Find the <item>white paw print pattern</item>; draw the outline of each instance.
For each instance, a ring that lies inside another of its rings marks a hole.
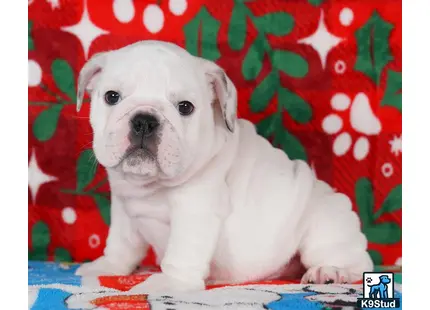
[[[350,97],[343,93],[336,93],[331,99],[331,106],[334,111],[323,119],[322,126],[324,132],[330,135],[337,135],[333,144],[333,151],[336,156],[344,156],[351,148],[353,148],[353,155],[356,160],[360,161],[366,158],[370,149],[370,144],[367,137],[370,136],[379,134],[382,128],[379,120],[374,114],[370,106],[368,96],[364,93],[358,93],[354,98],[352,102]],[[345,110],[350,109],[349,114],[349,118],[352,128],[358,133],[362,134],[355,142],[353,147],[353,143],[351,135],[345,131],[341,132],[344,124],[342,119],[336,112],[347,111]]]
[[[145,26],[148,31],[154,34],[162,30],[164,24],[165,18],[164,14],[159,5],[155,4],[149,4],[144,8],[142,19]],[[135,14],[135,8],[132,0],[113,0],[113,11],[116,19],[122,23],[128,23],[134,18]],[[170,11],[173,15],[178,16],[183,15],[187,8],[187,0],[169,0],[168,5]]]

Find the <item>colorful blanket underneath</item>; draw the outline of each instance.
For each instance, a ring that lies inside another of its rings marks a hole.
[[[185,309],[189,310],[198,309],[269,309],[273,310],[284,309],[324,309],[356,307],[356,302],[363,294],[363,284],[339,285],[334,284],[326,285],[302,285],[294,282],[280,281],[275,281],[229,286],[210,286],[206,291],[165,295],[149,295],[130,292],[131,288],[145,280],[149,275],[158,271],[148,269],[138,274],[129,276],[89,277],[81,277],[74,274],[79,264],[71,264],[40,262],[29,262],[28,267],[29,301],[29,309],[33,310],[50,309],[108,309],[112,310],[127,309],[151,309],[178,310]],[[401,298],[401,273],[395,273],[395,297]]]

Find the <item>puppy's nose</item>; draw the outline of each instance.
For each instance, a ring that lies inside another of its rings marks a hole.
[[[156,117],[150,114],[137,114],[132,118],[130,123],[131,125],[131,130],[134,135],[141,138],[147,138],[151,136],[156,130],[159,126],[160,124]]]

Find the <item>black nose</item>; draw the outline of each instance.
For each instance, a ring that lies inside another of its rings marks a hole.
[[[134,135],[137,136],[141,138],[146,138],[151,136],[156,130],[159,126],[160,125],[156,117],[150,114],[136,114],[131,120],[131,130]]]

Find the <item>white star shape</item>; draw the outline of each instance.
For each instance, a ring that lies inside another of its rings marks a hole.
[[[37,202],[36,201],[37,194],[39,189],[43,184],[57,180],[57,178],[50,175],[46,174],[42,171],[38,165],[35,154],[33,150],[30,160],[28,168],[28,185],[30,189],[33,203]]]
[[[400,135],[399,137],[395,136],[394,136],[392,140],[389,141],[389,143],[391,146],[391,153],[392,153],[396,156],[398,156],[402,151],[402,136]]]
[[[300,39],[297,43],[305,44],[309,45],[316,50],[320,57],[323,69],[324,67],[325,69],[327,56],[331,49],[338,45],[343,39],[335,36],[329,32],[324,22],[324,13],[322,10],[321,13],[320,18],[318,26],[316,30],[313,34],[308,37]]]
[[[109,32],[96,26],[91,20],[88,11],[86,1],[84,3],[84,11],[80,21],[76,24],[71,26],[61,27],[62,30],[73,34],[79,39],[84,50],[85,57],[88,58],[89,49],[93,41],[100,36]]]

